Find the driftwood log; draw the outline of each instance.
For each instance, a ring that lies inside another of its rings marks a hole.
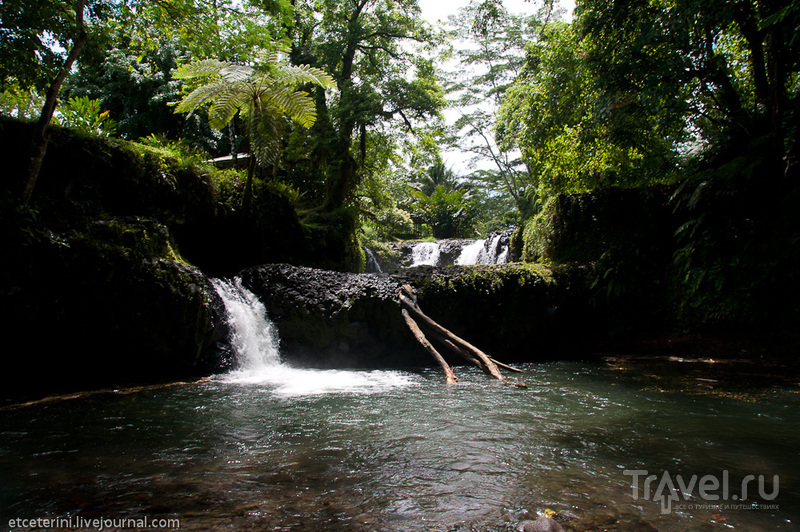
[[[420,327],[420,323],[427,328],[431,337],[446,347],[451,351],[477,366],[486,373],[499,381],[521,387],[526,387],[525,383],[510,382],[500,373],[499,366],[515,372],[524,373],[524,371],[518,369],[496,361],[481,350],[453,333],[426,315],[418,306],[416,297],[411,286],[404,283],[397,291],[397,296],[402,308],[402,314],[410,330],[420,344],[430,353],[443,369],[448,383],[453,383],[457,380],[450,367],[438,351],[431,345]]]
[[[439,364],[442,368],[445,374],[447,383],[449,384],[457,382],[457,378],[444,358],[427,339],[422,331],[406,309],[402,309],[402,314],[407,325],[417,340],[432,356]]]

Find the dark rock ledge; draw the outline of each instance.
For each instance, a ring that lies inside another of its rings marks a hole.
[[[402,319],[395,293],[400,284],[408,283],[417,289],[421,307],[434,319],[498,358],[507,361],[534,361],[562,357],[580,347],[580,336],[558,341],[566,319],[585,314],[580,278],[537,265],[510,264],[506,265],[434,268],[430,267],[415,268],[395,274],[354,274],[277,264],[247,269],[241,274],[244,284],[264,302],[269,315],[279,329],[282,356],[291,362],[317,367],[381,367],[430,364],[429,356],[415,342]]]

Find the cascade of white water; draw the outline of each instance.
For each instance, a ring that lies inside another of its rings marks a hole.
[[[459,256],[455,261],[455,265],[474,265],[479,263],[484,250],[485,240],[477,240],[463,247]]]
[[[502,264],[508,261],[508,246],[503,244],[503,235],[499,233],[494,233],[489,239],[477,240],[463,247],[459,256],[454,263],[457,265],[498,264]]]
[[[412,260],[411,267],[425,265],[435,266],[438,264],[440,253],[439,242],[419,242],[412,247]]]
[[[221,377],[224,382],[247,385],[268,385],[273,393],[284,396],[313,395],[327,393],[375,393],[391,388],[411,385],[414,381],[409,375],[394,371],[379,371],[363,372],[340,370],[321,370],[293,368],[281,363],[278,348],[279,340],[276,326],[268,317],[263,303],[251,292],[244,287],[240,277],[232,280],[211,279],[212,283],[225,305],[230,333],[230,341],[236,360],[235,370]]]
[[[502,264],[507,261],[508,251],[508,246],[502,246],[503,235],[499,233],[495,233],[485,246],[485,250],[486,254],[485,259],[485,264]]]
[[[365,253],[366,257],[366,266],[365,273],[383,273],[382,269],[373,251],[368,248],[364,248]]]
[[[235,353],[237,369],[248,371],[258,370],[279,365],[280,361],[278,346],[279,342],[277,332],[273,323],[269,320],[263,303],[251,292],[244,287],[240,278],[229,280],[213,279],[212,284],[222,299],[226,309],[228,325],[231,331],[230,341]]]

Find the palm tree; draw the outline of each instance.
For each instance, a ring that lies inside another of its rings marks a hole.
[[[434,238],[451,238],[459,236],[467,236],[474,228],[474,223],[478,213],[469,182],[460,182],[457,175],[452,169],[447,167],[443,161],[439,160],[433,165],[410,186],[409,193],[413,202],[408,206],[413,218],[416,222],[431,225]]]
[[[458,182],[457,176],[451,168],[447,168],[444,162],[440,160],[433,165],[421,176],[417,180],[418,186],[416,187],[426,195],[431,196],[439,185],[443,186],[448,192],[462,188]]]
[[[263,167],[279,162],[281,150],[281,141],[287,117],[303,127],[310,127],[316,120],[316,110],[314,102],[308,93],[294,88],[303,84],[313,84],[323,87],[334,87],[335,81],[322,70],[306,65],[297,66],[286,64],[283,57],[288,51],[287,47],[277,44],[274,51],[262,56],[258,66],[239,65],[216,60],[201,60],[179,67],[173,77],[181,79],[199,79],[202,83],[183,98],[176,108],[176,112],[193,112],[202,105],[209,104],[209,123],[214,129],[222,130],[238,113],[245,123],[251,149],[250,160],[242,206],[245,211],[249,211],[252,200],[252,184],[256,165]]]

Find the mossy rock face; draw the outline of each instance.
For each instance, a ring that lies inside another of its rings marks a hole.
[[[159,382],[209,374],[224,365],[217,357],[218,324],[222,307],[201,272],[177,259],[171,247],[166,227],[151,220],[133,220],[98,220],[82,232],[74,231],[64,234],[42,232],[15,248],[15,254],[7,263],[0,290],[3,324],[25,349],[4,354],[2,377],[3,397],[39,396],[49,393],[131,384]]]
[[[586,295],[586,270],[548,267],[543,265],[513,263],[501,265],[480,265],[439,269],[420,268],[417,276],[428,270],[428,275],[413,280],[412,285],[417,286],[420,305],[429,316],[443,324],[456,334],[485,349],[500,360],[532,362],[570,357],[584,353],[598,333]]]
[[[516,233],[514,247],[519,248],[522,240],[522,254],[525,260],[545,261],[555,265],[583,264],[588,284],[585,301],[594,308],[604,330],[609,337],[656,336],[668,334],[675,325],[672,260],[675,249],[674,234],[678,226],[670,200],[672,190],[667,186],[638,189],[602,189],[590,193],[558,196],[551,199],[541,213],[527,223],[523,231]]]
[[[673,234],[677,226],[669,201],[672,191],[668,186],[636,189],[602,189],[589,193],[569,195],[563,194],[552,199],[537,216],[528,223],[523,234],[523,259],[533,262],[547,261],[555,263],[579,262],[590,263],[599,259],[610,250],[622,250],[633,253],[669,254],[673,246]]]
[[[401,316],[399,304],[394,300],[394,294],[402,281],[392,276],[381,274],[357,274],[278,264],[248,269],[241,273],[245,286],[256,294],[265,305],[268,315],[277,325],[281,342],[281,353],[287,360],[315,367],[382,367],[425,364],[428,360],[420,353],[415,353]]]
[[[143,216],[158,219],[164,223],[183,223],[195,217],[213,213],[216,202],[214,189],[209,177],[202,168],[184,164],[172,158],[160,156],[152,150],[123,141],[86,136],[66,129],[51,126],[47,152],[34,191],[32,201],[47,217],[48,223],[65,222],[64,218],[107,216]],[[14,179],[22,176],[27,158],[20,155],[28,153],[33,125],[21,121],[2,119],[0,123],[0,156],[6,165],[8,179],[2,185],[9,195],[21,190],[21,183],[14,183]]]

